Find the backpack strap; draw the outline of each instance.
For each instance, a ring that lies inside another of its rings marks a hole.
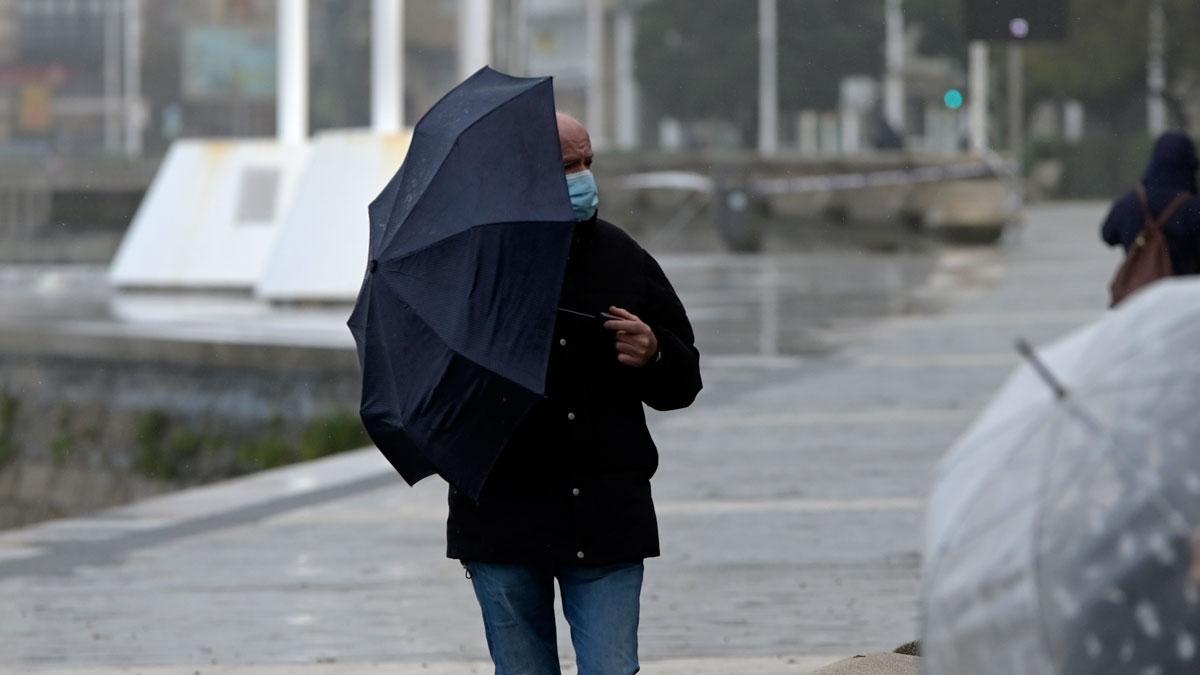
[[[1161,228],[1165,226],[1170,220],[1178,209],[1193,196],[1188,193],[1180,193],[1173,199],[1162,213],[1157,219],[1157,225]]]
[[[1150,209],[1147,194],[1143,185],[1138,185],[1136,191],[1140,203],[1145,213],[1145,227],[1149,230],[1161,230],[1183,204],[1193,196],[1189,193],[1183,192],[1177,194],[1159,216],[1155,217]]]

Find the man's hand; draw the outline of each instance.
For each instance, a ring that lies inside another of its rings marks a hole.
[[[609,308],[609,313],[620,318],[606,321],[603,327],[616,333],[615,347],[618,354],[617,358],[620,363],[627,366],[640,367],[647,365],[655,358],[658,352],[658,341],[651,328],[632,313],[622,308],[613,306]]]

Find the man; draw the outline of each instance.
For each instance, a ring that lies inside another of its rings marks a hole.
[[[567,186],[578,222],[560,303],[561,311],[555,333],[545,399],[525,418],[495,465],[477,503],[451,486],[449,495],[448,556],[463,562],[480,603],[489,649],[499,675],[547,675],[560,673],[553,608],[555,579],[559,584],[581,675],[629,675],[638,671],[637,636],[644,559],[660,554],[649,480],[657,468],[657,451],[646,426],[643,403],[662,411],[690,406],[702,386],[693,332],[683,307],[657,262],[624,232],[597,217],[598,195],[591,173],[592,153],[588,131],[573,117],[559,113],[558,127]]]

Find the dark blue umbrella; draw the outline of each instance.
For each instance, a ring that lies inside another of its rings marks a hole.
[[[556,313],[575,222],[563,173],[551,78],[513,78],[485,67],[447,94],[417,123],[406,159],[384,190],[369,206],[371,235],[368,270],[348,324],[355,338],[363,379],[361,418],[372,439],[409,485],[436,472],[475,500],[511,433],[543,394]]]

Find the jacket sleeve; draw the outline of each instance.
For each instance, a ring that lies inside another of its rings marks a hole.
[[[699,363],[699,352],[695,345],[694,333],[682,303],[659,265],[650,254],[642,251],[644,276],[649,310],[643,319],[653,330],[658,343],[658,355],[647,365],[638,369],[637,378],[642,400],[652,408],[662,411],[686,408],[694,401],[702,387]]]

